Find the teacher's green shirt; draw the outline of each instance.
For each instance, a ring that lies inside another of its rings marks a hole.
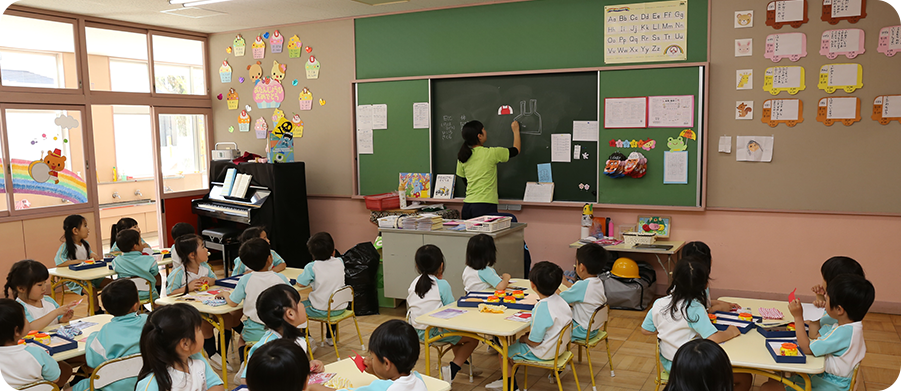
[[[466,179],[467,183],[465,203],[489,203],[498,204],[497,175],[497,164],[507,162],[510,157],[510,149],[503,147],[496,147],[488,148],[479,146],[472,149],[472,155],[465,164],[457,160],[456,175]]]

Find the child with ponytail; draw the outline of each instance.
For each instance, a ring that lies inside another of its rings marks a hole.
[[[124,217],[111,227],[111,234],[110,253],[117,255],[123,252],[120,248],[117,244],[117,237],[119,233],[127,229],[133,229],[140,233],[141,231],[137,221],[135,219],[128,217]],[[142,252],[152,251],[151,246],[141,238],[141,246],[143,250]],[[124,252],[132,251],[130,249],[126,249]]]
[[[462,125],[462,137],[464,141],[458,153],[458,161],[456,167],[456,175],[462,178],[466,186],[466,195],[462,211],[462,219],[468,219],[491,214],[497,214],[498,190],[497,164],[505,162],[522,152],[520,136],[520,124],[516,121],[511,122],[511,128],[513,132],[513,147],[483,147],[488,137],[483,123],[474,120]]]
[[[86,240],[90,235],[90,230],[88,226],[87,221],[83,216],[77,214],[66,217],[63,223],[64,233],[62,243],[59,248],[54,259],[55,263],[58,267],[66,267],[72,265],[77,265],[87,260],[98,260],[102,259],[92,251],[90,244]],[[89,281],[94,287],[94,296],[90,299],[94,301],[94,308],[100,309],[97,299],[97,296],[100,289],[113,280],[106,278],[101,278]],[[72,282],[65,283],[69,290],[79,295],[84,295],[82,287]],[[104,311],[97,311],[99,315]]]

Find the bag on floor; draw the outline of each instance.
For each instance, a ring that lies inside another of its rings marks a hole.
[[[609,308],[617,309],[642,311],[648,308],[652,303],[655,297],[654,283],[656,279],[656,274],[646,272],[640,268],[639,270],[641,278],[622,278],[615,276],[608,272],[599,276],[603,282],[606,293]]]

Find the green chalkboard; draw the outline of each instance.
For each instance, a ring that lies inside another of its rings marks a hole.
[[[605,71],[600,73],[600,98],[603,106],[604,98],[670,95],[693,95],[695,108],[694,125],[691,129],[698,135],[697,140],[686,140],[689,155],[688,184],[663,184],[664,151],[668,151],[667,142],[670,137],[676,138],[684,128],[610,129],[603,129],[603,107],[601,117],[599,169],[601,173],[598,185],[598,203],[679,206],[699,206],[700,191],[698,169],[703,153],[702,148],[704,135],[700,128],[704,105],[698,92],[703,90],[700,82],[704,80],[699,67],[670,68]],[[602,174],[608,156],[617,150],[627,156],[633,151],[641,152],[648,160],[647,176],[637,179],[626,177],[614,179]],[[646,140],[650,138],[656,141],[656,147],[649,151],[637,148],[618,148],[609,146],[610,140]]]
[[[423,173],[430,172],[429,129],[413,129],[413,102],[428,102],[429,80],[411,80],[384,82],[362,83],[357,85],[357,105],[380,104],[388,104],[388,129],[373,130],[373,154],[357,154],[359,192],[363,195],[379,194],[397,190],[399,180],[398,174],[402,172],[416,172]]]
[[[362,79],[458,74],[466,73],[575,68],[604,66],[604,6],[651,2],[656,0],[632,0],[610,1],[586,0],[533,0],[361,18],[355,19],[356,77]],[[708,0],[689,0],[688,5],[687,62],[707,62]]]
[[[522,154],[498,165],[498,190],[500,199],[522,199],[527,181],[538,181],[537,164],[551,162],[551,134],[558,133],[572,134],[574,120],[595,121],[598,115],[597,86],[597,72],[565,73],[446,79],[432,80],[432,154],[434,173],[439,174],[455,174],[458,151],[462,144],[461,127],[468,120],[480,120],[489,134],[486,146],[512,147],[513,139],[510,124],[517,117],[522,125]],[[554,201],[595,201],[596,197],[592,192],[596,187],[598,163],[597,156],[597,142],[572,142],[589,155],[588,159],[573,160],[568,163],[552,163],[552,172],[555,185]],[[465,186],[459,182],[455,187],[455,197],[465,196]],[[512,114],[499,116],[499,109],[504,105],[512,107]],[[589,190],[580,190],[579,183],[591,185]],[[572,159],[572,147],[568,155]]]

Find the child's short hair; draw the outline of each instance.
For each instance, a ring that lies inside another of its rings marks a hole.
[[[686,244],[684,246],[681,253],[683,258],[685,257],[694,256],[698,258],[698,259],[707,263],[708,269],[710,268],[712,260],[712,255],[711,250],[709,246],[703,242],[699,241],[694,241]]]
[[[239,249],[239,255],[242,261],[246,266],[255,271],[260,271],[265,268],[267,261],[270,256],[270,248],[269,244],[266,240],[259,238],[253,238],[243,243]]]
[[[830,308],[834,309],[838,306],[842,307],[848,315],[851,320],[855,322],[862,320],[868,311],[875,298],[875,289],[871,282],[859,275],[846,273],[836,276],[833,280],[828,282],[826,290],[828,297]]]
[[[14,300],[6,298],[0,299],[0,346],[16,341],[16,334],[24,329],[26,321],[24,307]]]
[[[200,246],[202,240],[201,237],[195,234],[190,234],[179,237],[175,242],[175,250],[182,262],[186,264],[188,263],[189,255],[195,252]]]
[[[289,391],[301,391],[306,387],[309,374],[310,365],[306,353],[294,340],[280,339],[265,344],[255,351],[247,363],[246,378],[247,387],[251,391],[280,390]]]
[[[577,250],[576,257],[577,263],[585,265],[586,270],[589,274],[594,275],[601,273],[608,263],[608,252],[601,245],[594,243],[591,243],[584,245]]]
[[[555,293],[562,281],[563,277],[563,270],[557,265],[547,261],[542,261],[532,266],[529,276],[529,280],[534,284],[538,292],[545,296],[550,296]]]
[[[683,344],[677,351],[673,360],[669,380],[663,391],[692,391],[696,390],[729,391],[733,390],[733,371],[727,353],[716,343],[706,339],[696,339]]]
[[[400,374],[409,374],[414,367],[418,359],[420,351],[419,337],[414,328],[408,323],[402,320],[396,319],[392,319],[378,326],[372,333],[370,337],[369,348],[370,353],[382,362],[389,361],[395,366]]]
[[[191,224],[183,222],[180,222],[175,224],[172,228],[170,232],[173,240],[177,241],[179,237],[190,234],[196,234],[195,228]]]
[[[131,279],[117,279],[104,287],[101,293],[102,304],[107,312],[115,316],[119,316],[126,315],[131,312],[135,304],[139,302],[139,297],[136,284]]]
[[[494,240],[491,236],[484,234],[478,234],[469,239],[466,251],[466,265],[477,270],[481,270],[487,267],[495,265],[496,261],[497,250]]]
[[[140,232],[136,230],[132,229],[125,229],[118,232],[116,236],[116,244],[122,252],[131,252],[136,245],[140,244],[141,240]]]
[[[242,243],[250,239],[257,238],[261,237],[262,233],[266,232],[264,227],[260,226],[253,226],[244,230],[239,237],[239,241]]]
[[[821,267],[821,273],[824,281],[829,285],[833,279],[842,274],[854,274],[865,278],[864,272],[860,264],[855,260],[846,256],[834,256],[825,261]]]
[[[7,276],[4,292],[5,297],[9,298],[11,290],[14,299],[18,297],[17,288],[24,288],[29,291],[36,284],[49,279],[49,273],[47,267],[41,263],[30,259],[17,261],[11,268]]]
[[[335,249],[334,242],[330,234],[326,232],[319,232],[315,234],[308,240],[307,245],[308,250],[315,260],[326,260],[333,256]]]

